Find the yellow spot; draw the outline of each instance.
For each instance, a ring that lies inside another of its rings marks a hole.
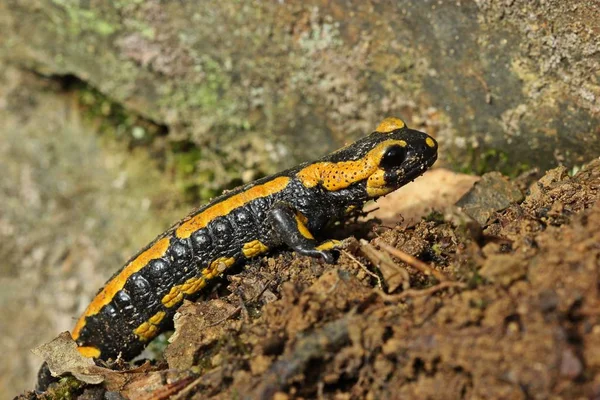
[[[158,325],[167,314],[163,311],[159,311],[147,321],[138,326],[134,331],[141,341],[148,341],[154,338],[158,332]]]
[[[99,358],[101,354],[101,352],[98,348],[90,346],[82,346],[77,348],[80,354],[84,356],[84,357],[93,358]]]
[[[367,180],[366,189],[368,196],[372,198],[383,196],[388,194],[397,188],[393,186],[389,186],[385,179],[385,170],[379,169],[371,175]]]
[[[328,240],[322,243],[318,246],[315,248],[318,250],[322,250],[320,251],[326,250],[330,250],[341,246],[342,245],[342,241],[331,239],[333,240]]]
[[[263,243],[258,240],[254,240],[250,242],[249,242],[243,245],[242,252],[246,258],[251,258],[257,256],[257,255],[265,253],[268,249]]]
[[[164,311],[160,311],[155,314],[155,315],[151,317],[148,321],[149,322],[154,325],[157,325],[162,321],[166,314]]]
[[[367,187],[367,193],[369,197],[374,198],[383,196],[388,194],[394,190],[394,188],[386,187]]]
[[[181,291],[186,294],[194,294],[205,286],[206,286],[206,280],[202,277],[198,277],[196,278],[191,278],[186,281],[182,286]]]
[[[183,285],[179,285],[172,287],[169,292],[169,293],[164,296],[161,301],[165,307],[170,308],[174,306],[183,300],[183,293],[181,293],[181,286]]]
[[[72,333],[73,340],[78,340],[81,331],[86,323],[86,318],[98,314],[103,307],[111,302],[117,292],[123,288],[128,278],[133,274],[139,271],[143,268],[152,260],[164,256],[169,246],[169,238],[163,238],[153,244],[139,254],[122,269],[116,276],[112,278],[96,296],[88,306],[85,312],[78,320]]]
[[[290,179],[289,177],[278,177],[261,185],[257,185],[235,195],[211,206],[205,210],[189,219],[180,225],[176,231],[176,235],[180,238],[188,238],[196,231],[205,227],[210,222],[216,218],[222,216],[229,214],[233,210],[242,206],[255,199],[265,197],[283,190],[287,185]]]
[[[367,181],[367,187],[381,187],[386,185],[385,176],[385,171],[381,169],[379,169],[370,175]]]
[[[150,325],[149,329],[146,331],[145,336],[146,337],[140,337],[140,340],[150,340],[154,338],[158,333],[158,327],[154,325]]]
[[[345,214],[350,214],[356,210],[357,208],[357,206],[355,205],[351,205],[347,207],[345,211]]]
[[[146,335],[152,325],[148,322],[144,322],[135,329],[134,332],[138,337],[142,338],[142,337],[146,338]]]
[[[308,239],[314,239],[313,235],[311,233],[306,226],[306,217],[300,214],[296,214],[296,218],[297,226],[299,233],[303,236]]]
[[[336,191],[346,188],[352,184],[369,178],[375,174],[371,184],[375,184],[377,180],[382,183],[384,171],[379,170],[378,166],[381,159],[387,148],[391,146],[407,146],[406,142],[402,140],[385,140],[370,151],[361,159],[353,161],[344,161],[336,163],[328,162],[324,162],[314,163],[304,168],[297,173],[298,178],[304,186],[310,188],[320,184],[327,190],[332,191]]]
[[[383,120],[376,129],[376,132],[383,133],[389,133],[395,130],[397,130],[405,127],[407,125],[402,120],[398,118],[394,118],[390,117]]]
[[[435,141],[432,138],[428,137],[427,137],[425,141],[427,145],[428,146],[432,148],[434,148],[436,144],[435,145]]]
[[[184,294],[190,295],[195,293],[201,289],[206,286],[206,282],[205,277],[194,277],[187,280],[182,284],[174,286],[170,289],[169,293],[164,296],[161,300],[162,304],[166,306],[164,307],[170,308],[176,305],[182,301]]]
[[[221,257],[211,262],[209,266],[202,271],[202,273],[205,279],[211,279],[219,275],[227,268],[234,264],[235,258],[231,257],[229,258],[225,257]]]
[[[296,213],[296,218],[303,224],[305,225],[308,224],[308,219],[303,213],[299,212]]]

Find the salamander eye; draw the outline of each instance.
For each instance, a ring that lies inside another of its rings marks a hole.
[[[406,158],[406,150],[403,146],[395,145],[387,148],[383,156],[380,161],[379,165],[382,169],[387,170],[392,169],[398,167],[402,165]]]

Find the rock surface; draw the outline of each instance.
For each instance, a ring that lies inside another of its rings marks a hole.
[[[559,162],[577,166],[600,153],[599,53],[600,5],[593,0],[531,2],[526,0],[435,1],[359,2],[313,0],[306,2],[241,2],[226,0],[197,2],[129,1],[102,2],[70,0],[10,0],[0,3],[0,58],[45,75],[76,76],[132,111],[168,127],[171,135],[188,138],[202,146],[209,145],[218,156],[233,161],[241,148],[253,148],[253,156],[238,161],[246,167],[257,167],[266,173],[325,152],[372,129],[384,115],[402,115],[412,127],[428,130],[440,139],[447,160],[473,171],[495,164],[510,174],[534,166],[547,168]]]
[[[54,82],[0,64],[0,318],[0,335],[5,351],[0,368],[0,393],[9,395],[31,387],[41,360],[30,353],[31,349],[53,338],[60,332],[72,329],[75,317],[84,310],[91,297],[128,257],[189,210],[181,207],[181,197],[144,151],[127,152],[103,141],[95,129],[83,121],[74,93],[65,92]]]

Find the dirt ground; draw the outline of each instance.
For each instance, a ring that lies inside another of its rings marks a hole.
[[[600,309],[598,278],[600,263],[600,158],[571,177],[563,167],[552,170],[536,181],[525,175],[509,186],[526,190],[525,199],[491,215],[483,226],[455,207],[433,214],[416,223],[391,226],[375,222],[352,224],[335,229],[334,235],[348,236],[335,266],[285,251],[256,261],[223,279],[206,301],[184,303],[176,320],[176,332],[164,352],[164,359],[134,367],[119,363],[107,369],[93,368],[87,371],[104,377],[102,385],[84,385],[70,378],[52,386],[47,398],[68,393],[86,399],[125,397],[133,399],[290,399],[447,399],[472,398],[549,399],[600,398]],[[471,192],[471,200],[485,202],[486,188],[482,185]],[[487,190],[496,200],[504,194],[491,184]],[[401,261],[408,253],[426,264],[408,259],[408,264]],[[36,398],[31,392],[20,398]]]

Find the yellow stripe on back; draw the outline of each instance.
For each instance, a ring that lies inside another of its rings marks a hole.
[[[77,322],[73,331],[72,336],[74,340],[78,339],[81,331],[86,323],[85,318],[99,313],[102,308],[111,302],[117,292],[121,290],[129,277],[143,268],[152,260],[164,256],[169,246],[169,238],[163,238],[155,243],[149,248],[140,254],[133,260],[116,276],[107,283],[102,290],[92,301],[88,306],[85,312]]]
[[[210,207],[181,224],[176,231],[176,235],[180,238],[188,238],[196,231],[205,227],[213,220],[218,217],[227,215],[233,210],[242,206],[255,199],[265,197],[283,190],[287,185],[290,179],[289,177],[279,177],[263,184],[252,187],[247,190],[237,194]]]

